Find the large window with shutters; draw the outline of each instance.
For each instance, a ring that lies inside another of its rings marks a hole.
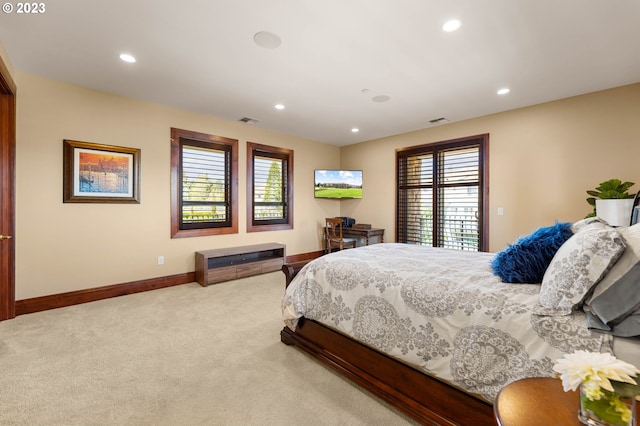
[[[398,242],[473,251],[486,251],[488,247],[487,201],[486,196],[488,185],[488,135],[481,135],[472,137],[402,149],[396,151],[397,171],[397,200],[396,237]]]
[[[238,140],[172,128],[171,133],[171,232],[172,238],[237,233],[237,172]]]
[[[247,207],[248,211],[247,220],[247,231],[252,232],[287,229],[293,229],[293,150],[247,142]]]

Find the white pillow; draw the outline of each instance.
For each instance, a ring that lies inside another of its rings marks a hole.
[[[592,216],[594,217],[589,217],[578,221],[572,224],[571,229],[574,234],[585,228],[588,225],[592,225],[596,223],[606,226],[609,226],[607,222],[596,216]]]
[[[568,315],[583,302],[590,292],[593,286],[599,282],[620,257],[625,249],[625,244],[621,235],[616,229],[598,222],[594,222],[580,227],[575,234],[560,247],[546,271],[542,282],[538,307],[533,309],[535,314],[553,316]]]

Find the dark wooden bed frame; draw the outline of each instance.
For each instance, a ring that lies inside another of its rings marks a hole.
[[[415,369],[384,354],[314,321],[302,318],[295,332],[286,327],[281,332],[281,341],[288,345],[294,345],[349,379],[386,401],[401,411],[420,422],[429,425],[471,425],[476,426],[497,424],[493,414],[492,405],[461,390]],[[308,261],[282,265],[287,287],[298,272]]]

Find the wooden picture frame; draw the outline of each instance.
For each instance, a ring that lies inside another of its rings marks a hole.
[[[106,145],[64,139],[63,144],[63,203],[139,203],[140,169],[140,149]]]

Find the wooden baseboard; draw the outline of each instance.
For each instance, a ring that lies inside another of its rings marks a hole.
[[[186,273],[131,282],[69,292],[27,299],[19,300],[15,302],[15,315],[20,315],[32,313],[110,298],[189,283],[196,281],[195,272]],[[310,252],[286,257],[287,263],[310,260],[321,256],[324,252],[318,251],[316,252]]]
[[[132,282],[76,291],[45,296],[15,301],[15,309],[16,315],[20,315],[32,313],[84,303],[147,291],[178,285],[195,282],[195,271],[181,274],[136,281]]]

